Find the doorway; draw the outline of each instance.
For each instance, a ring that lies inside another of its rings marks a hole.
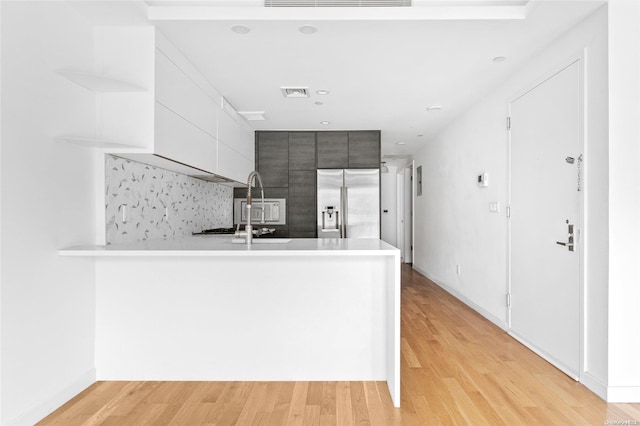
[[[398,169],[397,178],[397,222],[397,246],[401,251],[401,258],[403,263],[411,264],[413,261],[413,196],[412,173],[413,166],[411,162],[410,164]]]
[[[510,250],[509,333],[577,381],[581,370],[582,321],[581,262],[582,245],[581,240],[582,219],[581,208],[582,192],[581,171],[583,164],[582,150],[583,144],[582,130],[583,120],[582,60],[577,59],[527,90],[509,103],[510,131]]]

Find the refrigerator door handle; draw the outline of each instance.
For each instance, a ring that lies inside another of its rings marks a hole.
[[[344,238],[344,234],[345,230],[344,228],[345,218],[344,191],[344,186],[340,186],[340,204],[341,208],[339,214],[340,219],[338,220],[339,224],[338,229],[339,227],[339,234],[340,238]]]
[[[343,195],[344,193],[343,206],[343,218],[344,238],[348,238],[347,234],[348,224],[348,187],[344,185],[344,190]]]

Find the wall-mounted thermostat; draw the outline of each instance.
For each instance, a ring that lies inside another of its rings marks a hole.
[[[478,186],[483,187],[488,187],[489,185],[489,174],[487,173],[483,173],[477,176],[477,180]]]

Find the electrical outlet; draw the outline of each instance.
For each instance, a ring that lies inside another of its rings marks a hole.
[[[121,208],[122,218],[122,222],[125,223],[128,221],[128,208],[127,204],[123,204],[119,207]]]
[[[456,265],[456,274],[459,275],[460,275],[461,271],[461,269],[460,265]]]
[[[164,210],[164,217],[165,221],[168,221],[169,219],[169,211],[168,207],[165,207]]]

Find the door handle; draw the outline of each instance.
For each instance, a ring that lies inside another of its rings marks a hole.
[[[567,247],[568,251],[574,252],[574,225],[569,223],[568,219],[566,222],[568,225],[568,242],[564,242],[556,241],[556,244]]]

